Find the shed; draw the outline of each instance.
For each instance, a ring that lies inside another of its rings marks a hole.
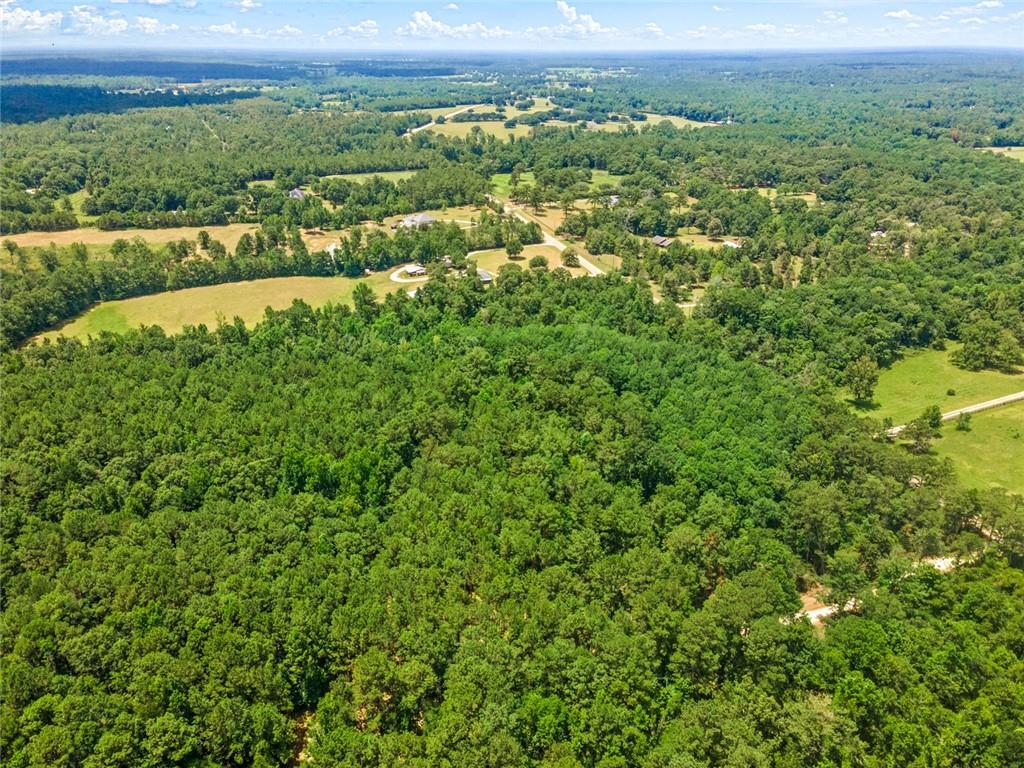
[[[670,246],[674,241],[674,239],[669,237],[663,236],[655,236],[651,238],[651,242],[655,245],[661,248],[666,248]]]
[[[422,265],[418,264],[411,264],[405,268],[406,274],[414,277],[426,275],[427,270]]]
[[[288,193],[289,198],[294,199],[300,200],[305,198],[306,194],[302,189],[296,187]]]
[[[486,284],[493,282],[493,275],[489,271],[479,268],[477,270],[477,274],[481,282]]]
[[[741,248],[742,244],[740,242],[733,240],[726,240],[722,242],[723,246],[728,248],[737,249]]]

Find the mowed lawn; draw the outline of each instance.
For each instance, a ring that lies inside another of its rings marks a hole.
[[[61,328],[41,334],[41,338],[55,339],[60,336],[85,338],[103,331],[123,332],[141,325],[160,325],[167,333],[176,333],[186,326],[203,324],[212,329],[221,318],[229,322],[237,315],[250,326],[262,318],[266,308],[285,309],[297,298],[315,307],[331,303],[350,303],[353,290],[358,283],[368,284],[380,298],[404,287],[390,280],[390,271],[361,278],[335,277],[283,277],[192,288],[115,301],[101,303]]]
[[[974,414],[971,419],[971,430],[966,432],[956,431],[954,423],[947,423],[941,430],[942,437],[932,443],[934,453],[952,461],[959,478],[966,487],[981,489],[1001,487],[1015,493],[1024,494],[1024,402],[1018,402],[1010,405]]]
[[[859,412],[880,419],[889,417],[897,424],[905,423],[917,417],[929,406],[936,405],[944,412],[1024,390],[1024,374],[1016,375],[987,370],[981,371],[968,371],[954,366],[949,356],[957,348],[957,344],[948,344],[946,350],[925,350],[910,353],[891,367],[881,372],[874,396],[876,407]]]
[[[523,252],[517,260],[510,260],[504,249],[495,249],[473,253],[469,258],[476,262],[477,266],[496,275],[501,266],[508,263],[516,264],[525,269],[529,269],[529,260],[536,255],[544,256],[548,261],[548,268],[552,270],[563,266],[574,276],[582,276],[587,274],[586,270],[581,267],[569,268],[563,264],[560,251],[554,246],[539,244],[525,246]]]

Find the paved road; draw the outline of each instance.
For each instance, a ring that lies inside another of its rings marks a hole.
[[[435,125],[435,122],[432,120],[429,122],[411,129],[404,135],[408,136],[417,133]],[[477,105],[470,105],[454,111],[445,115],[446,120],[475,108]]]
[[[956,409],[942,414],[942,421],[945,422],[953,420],[965,413],[974,413],[998,407],[1019,401],[1024,400],[1024,390],[994,399]],[[891,427],[887,432],[890,437],[894,437],[898,435],[905,429],[906,424]]]

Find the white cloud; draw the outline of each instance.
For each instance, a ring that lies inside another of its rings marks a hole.
[[[658,24],[654,22],[648,22],[643,29],[644,34],[657,38],[661,38],[665,36],[664,32]]]
[[[180,28],[174,23],[166,24],[153,17],[148,17],[138,16],[135,20],[135,25],[143,34],[159,34],[176,31]]]
[[[818,19],[818,23],[825,25],[843,25],[848,23],[848,18],[844,13],[831,10],[827,10]]]
[[[36,10],[27,10],[14,5],[10,2],[4,2],[0,7],[0,28],[4,33],[15,34],[21,33],[26,34],[51,32],[59,27],[64,15],[61,11],[43,12]]]
[[[956,17],[982,13],[1003,7],[1001,0],[980,0],[982,1],[970,6],[960,6],[947,9],[937,16],[935,20],[947,20]]]
[[[233,0],[227,3],[228,6],[238,8],[240,12],[245,13],[255,9],[261,7],[262,3],[255,0]]]
[[[237,26],[236,22],[232,21],[224,24],[217,24],[206,26],[206,31],[216,34],[223,34],[236,35],[241,33],[241,29]]]
[[[441,21],[436,20],[426,11],[415,11],[407,24],[399,27],[394,31],[401,36],[428,38],[476,38],[490,39],[508,37],[511,33],[507,30],[499,26],[489,27],[480,22],[453,26]]]
[[[83,5],[75,5],[67,15],[71,22],[70,32],[101,36],[108,35],[120,35],[129,29],[129,24],[125,19],[118,17],[105,17],[95,6]]]
[[[699,26],[699,27],[687,30],[686,34],[695,38],[704,38],[718,35],[720,31],[718,27],[703,25]]]
[[[987,22],[983,19],[978,17],[970,17],[961,19],[959,23],[963,24],[972,25],[983,25]]]
[[[756,24],[745,25],[744,29],[751,32],[769,34],[774,34],[777,28],[774,24],[766,23],[758,23]]]
[[[210,25],[200,30],[208,34],[223,36],[234,36],[260,40],[290,38],[298,37],[304,34],[302,30],[289,24],[270,30],[240,26],[234,20],[226,23]]]
[[[171,0],[146,0],[146,4],[153,6],[163,6],[171,4]]]
[[[892,11],[885,13],[885,17],[906,21],[919,21],[922,17],[915,15],[905,8],[898,11]]]
[[[376,37],[379,33],[379,28],[377,22],[371,19],[367,19],[350,26],[342,26],[329,30],[326,34],[327,37],[343,37],[347,36],[363,38],[371,38]]]
[[[580,13],[576,7],[570,5],[564,0],[557,0],[556,7],[564,19],[564,23],[553,26],[530,27],[526,30],[527,34],[546,37],[567,38],[583,38],[599,36],[612,36],[620,34],[618,28],[603,25],[590,14]]]
[[[726,9],[717,5],[712,5],[712,10],[716,12],[724,12]]]
[[[455,2],[446,4],[444,7],[444,10],[455,11],[459,11],[459,7]]]

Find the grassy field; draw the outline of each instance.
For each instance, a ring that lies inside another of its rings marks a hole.
[[[81,223],[87,226],[91,225],[97,220],[97,216],[86,215],[83,211],[83,206],[88,194],[85,189],[82,189],[68,196],[71,203],[72,209]]]
[[[605,170],[593,169],[587,191],[597,191],[606,187],[614,188],[618,185],[620,177],[612,174]],[[499,173],[491,176],[492,187],[496,196],[507,199],[511,191],[511,173]],[[534,182],[534,174],[530,170],[520,174],[520,186],[531,186]]]
[[[561,259],[561,255],[557,248],[547,245],[530,245],[525,247],[521,256],[518,260],[510,260],[504,249],[496,249],[475,253],[470,258],[476,262],[478,267],[496,274],[502,265],[509,263],[517,264],[527,270],[529,259],[537,255],[541,255],[547,258],[549,270],[565,266]],[[575,276],[582,276],[587,274],[586,270],[581,267],[572,268],[564,267]]]
[[[933,442],[933,452],[951,460],[961,481],[968,487],[982,489],[1002,487],[1012,492],[1024,494],[1024,401],[1007,406],[974,414],[971,421],[971,430],[967,432],[957,431],[952,423],[944,425],[941,438]]]
[[[505,128],[502,121],[464,122],[448,121],[440,125],[434,125],[429,129],[439,134],[455,138],[464,138],[470,135],[474,126],[479,126],[483,132],[494,136],[503,141],[508,140],[510,136],[523,137],[529,135],[532,127],[525,125],[518,125],[513,128]],[[536,98],[534,102],[534,106],[527,110],[520,110],[514,107],[506,107],[504,114],[506,120],[516,118],[527,114],[550,109],[553,104],[546,98]],[[487,112],[492,111],[493,105],[474,105],[474,110],[480,112]],[[441,113],[447,115],[459,108],[452,108]]]
[[[366,182],[376,176],[379,176],[386,180],[393,182],[409,178],[415,175],[416,170],[401,170],[397,171],[387,171],[360,173],[332,174],[322,178],[341,178],[360,183]]]
[[[874,396],[876,406],[860,412],[878,419],[889,417],[897,424],[904,423],[918,416],[929,406],[938,405],[943,412],[1024,390],[1024,375],[1014,375],[991,371],[966,371],[953,365],[949,357],[957,345],[951,343],[946,350],[925,350],[911,353],[888,369],[881,372]],[[946,394],[951,389],[955,394]]]
[[[502,122],[495,121],[491,122],[456,122],[450,121],[440,125],[432,125],[429,130],[438,134],[454,138],[465,138],[471,134],[474,126],[478,126],[484,133],[492,135],[503,141],[507,140],[512,136],[521,137],[530,136],[531,126],[518,124],[513,128],[506,128]]]
[[[722,243],[727,240],[736,240],[736,238],[726,235],[714,241],[706,235],[698,231],[694,228],[682,228],[678,232],[675,238],[684,243],[701,248],[716,248],[722,246]]]
[[[696,128],[712,126],[716,124],[691,120],[687,118],[678,116],[646,113],[647,119],[645,123],[655,125],[661,122],[667,121],[677,128]],[[636,123],[639,126],[644,124],[644,122]]]
[[[1024,147],[990,147],[986,148],[982,148],[986,151],[1019,160],[1024,162]]]
[[[816,193],[812,192],[797,194],[788,194],[781,196],[784,198],[797,198],[802,199],[812,205],[817,204],[819,201]],[[756,187],[756,191],[761,195],[768,198],[770,200],[774,200],[779,197],[778,190],[770,187]],[[747,191],[745,190],[736,190],[739,191]]]
[[[423,109],[407,110],[402,110],[386,114],[428,114],[432,120],[441,115],[447,115],[460,109],[467,107],[481,108],[486,105],[478,104],[464,104],[447,107],[439,107]]]
[[[196,240],[199,231],[205,229],[212,237],[225,245],[229,250],[233,250],[243,233],[256,231],[259,227],[255,224],[230,224],[218,226],[145,229],[101,230],[85,227],[56,232],[29,232],[5,237],[24,247],[44,247],[52,243],[58,246],[66,246],[79,242],[89,245],[108,246],[118,239],[130,239],[141,236],[149,244],[163,244],[182,239]]]
[[[296,299],[302,299],[314,307],[329,303],[349,303],[355,286],[360,282],[367,283],[380,297],[403,288],[389,279],[390,271],[356,279],[344,277],[284,277],[193,288],[99,304],[63,327],[40,335],[52,339],[61,336],[84,338],[104,330],[121,332],[143,325],[159,325],[169,333],[179,332],[185,325],[205,324],[212,329],[220,318],[230,321],[237,315],[250,325],[262,318],[265,308],[285,309]]]

